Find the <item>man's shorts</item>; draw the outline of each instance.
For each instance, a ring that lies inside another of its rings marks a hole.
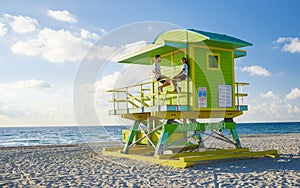
[[[156,80],[157,81],[161,81],[159,82],[163,84],[167,81],[165,79],[167,78],[159,76]]]

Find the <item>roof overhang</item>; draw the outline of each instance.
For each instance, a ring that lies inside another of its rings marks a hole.
[[[117,59],[117,62],[120,63],[139,64],[149,65],[152,58],[159,54],[160,55],[166,54],[171,52],[186,48],[186,43],[182,43],[169,41],[163,41],[163,42],[152,44],[143,48],[139,50],[125,55]]]
[[[234,58],[236,58],[243,57],[247,55],[247,52],[244,50],[234,50]]]

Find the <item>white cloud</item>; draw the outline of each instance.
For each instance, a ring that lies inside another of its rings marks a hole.
[[[278,38],[275,42],[274,40],[274,43],[282,43],[291,41],[293,38],[289,37],[282,37]]]
[[[114,86],[116,81],[119,77],[120,75],[121,77],[121,73],[119,72],[114,72],[114,73],[109,75],[103,76],[101,80],[97,82],[96,81],[95,87],[95,91],[98,93],[106,92],[108,90],[113,89],[113,85]]]
[[[58,31],[46,28],[41,30],[36,38],[30,39],[26,41],[20,41],[14,44],[11,48],[12,52],[26,55],[31,56],[41,55],[45,59],[51,62],[60,63],[67,61],[72,61],[81,60],[85,54],[87,50],[93,45],[92,43],[77,37],[68,31],[62,30],[58,30]]]
[[[71,33],[70,31],[62,30],[54,30],[47,28],[39,31],[36,37],[29,39],[25,41],[19,41],[12,45],[11,49],[13,53],[26,55],[29,56],[40,56],[45,59],[51,62],[58,63],[63,63],[67,61],[77,61],[81,60],[85,58],[89,60],[93,60],[98,59],[107,60],[113,57],[112,61],[114,61],[116,57],[118,57],[136,50],[147,45],[146,41],[140,41],[122,46],[121,47],[94,45],[89,39],[97,40],[99,36],[86,30],[82,29],[80,33],[80,38],[77,33]]]
[[[107,34],[107,32],[102,28],[101,27],[100,32],[103,34]]]
[[[254,76],[258,75],[256,76],[261,76],[266,77],[271,76],[271,73],[266,69],[260,66],[256,65],[252,66],[250,66],[242,68],[241,69],[242,72],[249,72],[250,74],[250,75]]]
[[[33,80],[29,80],[19,81],[7,84],[0,84],[0,91],[5,91],[9,89],[27,88],[28,89],[37,89],[39,90],[47,88],[51,88],[52,86],[52,84],[46,81],[42,80],[32,79]]]
[[[90,60],[98,59],[107,60],[111,58],[118,50],[116,47],[106,46],[92,46],[88,51],[85,57]]]
[[[10,83],[0,84],[0,99],[1,97],[0,106],[0,124],[5,126],[10,125],[58,125],[74,124],[74,120],[72,94],[72,88],[56,89],[52,87],[52,84],[46,81],[42,80],[32,79],[34,80],[23,80]],[[50,89],[46,89],[47,88],[52,88]]]
[[[280,49],[283,51],[293,53],[300,53],[300,41],[298,37],[293,38],[291,37],[281,37],[277,39],[274,43],[278,43],[279,44],[283,43],[283,47]]]
[[[136,51],[142,48],[147,46],[149,44],[145,41],[139,41],[131,43],[130,43],[123,46],[122,46],[118,52],[118,54],[115,54],[117,55],[113,57],[113,61],[115,61],[121,57],[125,55]]]
[[[34,38],[30,39],[26,41],[19,41],[12,46],[11,49],[13,53],[21,54],[29,56],[41,56],[45,59],[51,62],[58,63],[63,63],[67,61],[78,61],[86,58],[90,60],[97,59],[103,59],[107,60],[118,50],[116,47],[106,46],[96,46],[91,42],[85,39],[97,38],[96,34],[90,32],[85,30],[81,32],[81,36],[79,38],[78,34],[74,34],[69,31],[63,30],[54,30],[47,28],[39,31],[38,35]]]
[[[121,74],[120,72],[114,72],[114,73],[107,75],[103,76],[100,80],[94,83],[81,84],[75,92],[79,92],[79,93],[75,95],[79,95],[83,96],[78,99],[74,98],[74,100],[80,100],[84,101],[82,105],[87,105],[83,108],[89,109],[91,105],[97,112],[98,119],[101,124],[111,125],[112,124],[117,124],[115,121],[115,116],[112,116],[108,115],[108,110],[112,109],[112,103],[108,102],[110,101],[112,97],[112,93],[106,92],[108,90],[113,89],[115,83]],[[87,113],[87,115],[80,115],[75,118],[80,118],[80,121],[89,122],[90,117]],[[74,105],[78,102],[74,101]]]
[[[98,117],[100,121],[101,125],[131,125],[132,121],[124,119],[125,118],[120,118],[120,116],[114,116],[108,115],[108,111],[113,109],[113,103],[109,102],[108,101],[112,99],[112,93],[107,92],[107,90],[113,89],[117,87],[118,89],[118,81],[120,81],[120,79],[124,79],[122,73],[120,72],[114,72],[113,74],[107,75],[102,77],[102,79],[94,84],[95,90],[94,97],[95,101],[95,105]]]
[[[29,56],[35,56],[40,54],[40,48],[42,45],[42,41],[41,41],[37,39],[33,39],[33,40],[24,41],[20,41],[14,44],[11,48],[11,49],[13,53],[17,53]]]
[[[25,84],[27,87],[31,87],[32,83],[19,82],[19,83],[6,84],[6,90],[0,93],[1,100],[3,101],[0,106],[0,124],[5,126],[10,125],[65,125],[69,124],[74,125],[74,119],[72,97],[72,88],[60,89],[56,90],[52,89],[47,91],[31,89],[20,87]],[[35,83],[33,87],[48,87],[41,84]]]
[[[4,16],[9,22],[9,23],[14,31],[17,33],[21,33],[21,34],[35,31],[38,24],[37,20],[29,17],[20,15],[18,16],[13,16],[8,14],[4,14]]]
[[[126,54],[128,54],[148,45],[146,41],[138,41],[136,42],[127,44],[118,48],[119,47],[107,46],[95,46],[91,47],[86,55],[87,58],[90,59],[101,59],[115,61],[119,58]]]
[[[276,96],[272,91],[268,91],[267,93],[263,93],[260,95],[264,98],[272,98]]]
[[[280,100],[273,98],[273,100],[269,102],[263,101],[258,101],[256,102],[252,101],[248,108],[250,110],[244,113],[246,114],[242,117],[239,117],[239,120],[251,122],[260,121],[299,121],[300,113],[300,111],[296,104],[290,104],[285,100]]]
[[[81,29],[80,33],[82,38],[85,39],[99,40],[101,38],[95,33],[91,33],[90,31],[83,29]]]
[[[148,45],[146,41],[138,41],[133,43],[127,44],[125,46],[125,50],[124,50],[126,54],[129,53],[131,53],[142,48],[147,46]]]
[[[299,97],[300,97],[300,89],[298,88],[292,88],[290,92],[290,94],[289,92],[286,96],[286,99],[295,99]]]
[[[4,23],[0,22],[0,37],[5,35],[7,32],[7,28],[6,28]]]
[[[300,109],[296,106],[290,105],[292,104],[287,104],[286,107],[289,114],[298,113],[300,112]]]
[[[60,21],[72,23],[76,23],[77,21],[77,20],[76,16],[72,14],[68,11],[67,10],[59,11],[48,10],[47,15],[55,19]]]

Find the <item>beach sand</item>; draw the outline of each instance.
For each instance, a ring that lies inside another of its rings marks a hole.
[[[21,147],[0,148],[0,187],[300,187],[300,134],[287,134],[283,135],[243,135],[239,137],[244,148],[249,146],[251,150],[258,150],[277,149],[281,155],[277,158],[261,158],[238,160],[232,160],[215,162],[208,164],[198,164],[192,167],[184,169],[171,168],[149,163],[120,158],[105,156],[101,156],[101,148],[111,146],[116,146],[121,143],[106,143],[94,144],[91,148],[88,144],[79,145],[57,146]]]

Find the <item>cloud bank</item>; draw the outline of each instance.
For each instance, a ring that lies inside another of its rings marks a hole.
[[[72,14],[68,11],[67,10],[59,11],[48,10],[47,13],[47,15],[55,19],[55,20],[71,23],[76,23],[77,21],[77,20],[76,16]]]
[[[8,21],[14,32],[18,33],[23,34],[35,31],[36,30],[38,25],[38,21],[37,20],[27,16],[21,16],[23,15],[15,16],[7,14],[4,14],[3,17]]]
[[[286,96],[286,99],[291,99],[289,100],[294,99],[295,99],[300,97],[300,89],[298,88],[292,88],[290,92],[290,94],[289,92]]]
[[[247,72],[250,73],[251,76],[259,76],[268,77],[272,75],[271,72],[270,72],[266,69],[260,66],[256,65],[252,66],[248,66],[241,68],[242,73],[243,72]]]
[[[0,37],[5,35],[7,32],[7,28],[6,28],[4,23],[0,22]]]
[[[276,44],[283,44],[283,46],[281,48],[282,51],[293,53],[300,53],[300,41],[298,37],[292,38],[294,37],[281,37],[279,38],[275,41],[273,42]]]

